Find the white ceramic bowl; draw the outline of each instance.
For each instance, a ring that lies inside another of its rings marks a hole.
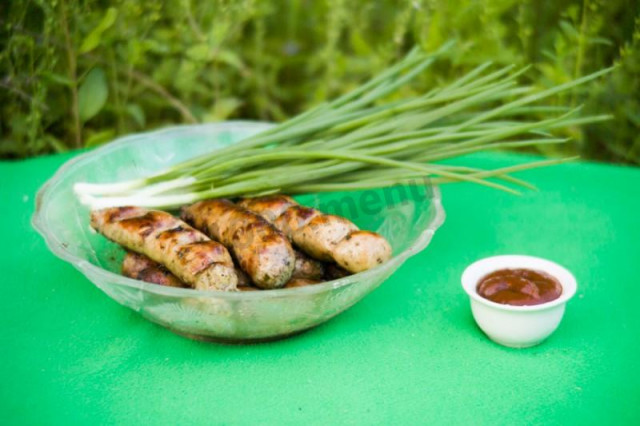
[[[476,322],[489,338],[499,344],[510,347],[519,348],[531,347],[541,343],[555,331],[562,319],[567,301],[573,297],[577,288],[575,277],[565,268],[551,261],[536,257],[520,255],[503,255],[481,259],[468,266],[462,275],[462,286],[470,298],[472,314]],[[515,306],[496,303],[480,296],[477,292],[477,284],[483,277],[492,272],[506,268],[523,268],[542,271],[558,279],[562,287],[562,293],[559,298],[543,304],[528,306]]]

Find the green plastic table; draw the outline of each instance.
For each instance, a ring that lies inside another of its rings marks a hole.
[[[519,197],[471,184],[451,184],[442,188],[447,220],[426,250],[411,259],[383,285],[351,309],[322,326],[287,340],[248,346],[229,346],[188,340],[150,322],[110,299],[68,264],[52,255],[30,225],[36,191],[72,153],[17,162],[0,162],[2,212],[0,266],[3,275],[0,309],[2,361],[0,365],[0,411],[3,424],[187,424],[191,423],[272,424],[414,424],[418,423],[525,424],[640,424],[640,169],[587,163],[573,163],[518,174],[540,188]],[[579,288],[554,336],[538,347],[519,350],[502,347],[489,341],[473,322],[467,297],[460,287],[460,274],[469,263],[484,256],[511,253],[528,254],[549,258],[566,266],[577,276]],[[495,152],[467,157],[460,162],[486,167],[507,165],[533,158]]]

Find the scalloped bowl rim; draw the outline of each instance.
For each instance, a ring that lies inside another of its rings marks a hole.
[[[203,128],[212,127],[221,128],[242,125],[269,128],[272,124],[263,122],[244,120],[235,120],[226,122],[191,125],[179,125],[151,131],[137,133],[118,138],[114,141],[68,160],[41,186],[36,195],[36,207],[31,219],[31,225],[44,239],[47,246],[54,255],[70,263],[82,272],[93,283],[92,275],[101,275],[111,283],[167,296],[184,297],[204,296],[209,298],[256,299],[304,294],[315,294],[356,283],[378,273],[382,269],[396,270],[409,258],[419,253],[427,247],[435,232],[444,222],[446,216],[441,200],[441,193],[438,185],[432,185],[432,195],[431,204],[435,210],[435,215],[413,244],[378,267],[342,278],[310,286],[275,289],[267,291],[245,292],[232,292],[217,290],[198,290],[187,288],[166,287],[129,278],[97,266],[70,252],[56,236],[47,230],[46,220],[42,214],[42,209],[51,190],[56,187],[67,172],[94,157],[106,155],[124,145],[132,143],[137,139],[190,128]]]

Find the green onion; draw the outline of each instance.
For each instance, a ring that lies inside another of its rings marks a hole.
[[[388,100],[389,95],[408,83],[454,46],[449,42],[431,55],[415,48],[403,59],[358,88],[330,102],[326,102],[276,126],[233,145],[179,164],[142,179],[105,184],[77,183],[74,188],[81,201],[93,208],[127,205],[161,208],[171,208],[207,198],[249,196],[282,192],[293,194],[309,192],[357,190],[415,183],[427,178],[434,184],[467,181],[515,193],[510,184],[530,189],[530,184],[509,175],[521,170],[558,164],[573,159],[553,159],[492,170],[437,164],[438,161],[483,150],[524,147],[533,145],[565,143],[567,139],[554,136],[553,130],[610,119],[605,115],[579,117],[580,109],[539,103],[553,96],[572,89],[610,72],[611,68],[541,91],[517,84],[517,79],[527,68],[515,71],[509,66],[488,73],[491,63],[482,64],[454,82],[419,96],[397,100]]]

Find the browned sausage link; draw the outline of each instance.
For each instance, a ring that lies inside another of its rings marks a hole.
[[[244,292],[247,291],[257,291],[261,290],[260,288],[247,285],[244,285],[240,286],[239,284],[238,289],[238,291]]]
[[[320,283],[323,281],[312,279],[296,278],[292,278],[289,282],[286,283],[285,288],[291,288],[302,287]]]
[[[159,264],[153,261],[146,256],[133,252],[127,251],[122,263],[121,268],[121,273],[126,276],[135,279],[138,274],[145,269],[152,267],[160,266]]]
[[[132,252],[127,252],[122,264],[122,275],[139,280],[164,286],[181,288],[188,287],[174,275],[163,266],[140,254]]]
[[[351,275],[350,272],[342,268],[334,263],[329,263],[324,266],[325,273],[323,278],[326,280],[334,280],[342,278]]]
[[[302,278],[293,278],[285,284],[284,288],[291,288],[307,286],[320,283],[323,281],[319,280]],[[259,288],[247,285],[248,286],[238,286],[238,291],[258,291],[263,290]]]
[[[206,200],[183,208],[182,217],[188,222],[223,244],[233,252],[240,266],[249,276],[254,284],[262,288],[276,288],[281,287],[291,278],[295,265],[294,253],[290,243],[281,233],[262,217],[226,200]]]
[[[150,259],[163,265],[182,281],[197,289],[235,290],[237,282],[237,278],[233,268],[233,262],[227,250],[220,244],[211,240],[203,234],[180,220],[165,212],[148,210],[136,207],[119,207],[100,210],[91,212],[91,226],[108,238],[130,250],[146,255]]]
[[[153,261],[146,256],[133,252],[128,251],[123,261],[122,266],[122,273],[124,276],[143,281],[171,287],[189,287],[176,277],[162,265]],[[238,279],[237,283],[238,291],[243,286],[251,286],[250,278],[238,267],[234,268]]]
[[[321,279],[324,275],[324,266],[322,262],[311,258],[305,254],[294,249],[295,257],[295,267],[291,278],[314,279]]]
[[[390,259],[392,254],[391,247],[385,238],[378,234],[373,232],[360,230],[351,233],[345,238],[336,244],[333,250],[333,257],[337,264],[350,272],[355,273],[370,269],[383,263]]]
[[[122,274],[127,277],[159,285],[180,288],[187,288],[188,286],[180,280],[163,266],[153,261],[146,256],[132,252],[127,252],[122,264]],[[237,290],[242,292],[247,291],[257,291],[261,289],[251,285],[247,275],[240,269],[236,267],[236,272],[238,275],[238,281]],[[315,284],[321,282],[319,279],[315,279],[294,277],[285,284],[285,288],[300,287]]]
[[[378,234],[366,231],[359,231],[355,224],[343,217],[323,214],[317,210],[297,205],[290,197],[276,196],[258,198],[240,202],[252,211],[272,217],[279,212],[283,212],[273,220],[275,226],[286,234],[296,246],[314,258],[326,261],[335,262],[341,267],[353,273],[364,271],[383,263],[391,257],[391,248],[385,238]],[[286,210],[282,211],[287,206]]]

